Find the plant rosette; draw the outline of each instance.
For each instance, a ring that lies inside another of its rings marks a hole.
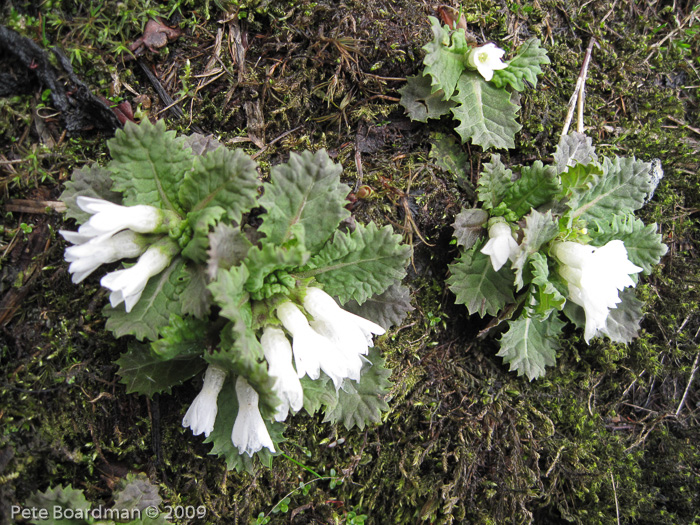
[[[373,340],[411,311],[409,290],[400,284],[411,252],[389,226],[355,224],[347,207],[350,188],[340,182],[341,167],[331,161],[325,151],[292,153],[288,161],[272,168],[268,181],[260,185],[256,163],[242,151],[227,149],[210,136],[177,137],[159,121],[155,126],[146,121],[138,125],[129,123],[108,142],[111,159],[105,168],[96,165],[75,171],[62,196],[68,215],[80,224],[78,231],[60,231],[70,245],[65,253],[74,282],[81,282],[103,265],[123,261],[124,268],[105,274],[99,283],[110,290],[110,305],[105,307],[106,327],[118,337],[134,336],[128,351],[118,360],[120,376],[128,391],[148,395],[164,392],[204,371],[201,391],[184,415],[183,425],[213,444],[212,453],[224,457],[229,469],[251,469],[256,455],[268,467],[283,441],[284,423],[290,413],[323,411],[326,422],[342,422],[348,429],[380,421],[390,387],[389,372]]]
[[[567,320],[583,330],[586,343],[594,337],[608,336],[612,341],[627,343],[639,334],[643,303],[633,293],[640,273],[648,275],[667,251],[655,224],[646,225],[634,215],[652,195],[659,178],[653,175],[652,164],[631,158],[598,158],[590,138],[574,132],[564,138],[557,148],[552,166],[538,161],[515,172],[503,166],[498,154],[485,166],[478,183],[477,194],[482,207],[463,210],[453,224],[457,242],[462,248],[461,256],[450,268],[448,283],[458,303],[466,306],[470,314],[497,316],[497,324],[507,320],[508,328],[499,341],[500,355],[512,370],[532,380],[545,375],[545,367],[554,365],[560,336]]]
[[[400,103],[406,110],[411,119],[423,122],[450,114],[459,122],[456,130],[463,143],[470,141],[486,150],[490,148],[515,148],[515,135],[522,127],[516,119],[520,106],[512,100],[512,90],[523,92],[527,86],[536,88],[537,78],[542,72],[541,66],[551,63],[545,50],[538,39],[532,38],[523,43],[512,58],[504,62],[505,51],[492,43],[477,45],[467,42],[465,29],[452,29],[443,25],[435,17],[429,17],[434,39],[423,47],[426,53],[423,62],[425,68],[421,75],[409,77],[405,86],[399,90],[401,97]]]

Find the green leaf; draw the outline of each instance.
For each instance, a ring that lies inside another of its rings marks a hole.
[[[457,244],[462,246],[466,249],[470,249],[479,239],[483,237],[486,232],[486,226],[489,216],[485,210],[477,208],[463,209],[455,218],[455,222],[453,223],[454,235],[457,241]]]
[[[496,86],[501,88],[509,85],[514,89],[518,91],[525,90],[525,80],[534,88],[537,84],[537,78],[542,72],[541,65],[549,64],[550,60],[547,55],[547,51],[540,46],[540,40],[536,38],[532,38],[523,43],[518,50],[518,54],[512,59],[505,63],[509,66],[504,69],[494,71],[494,75],[491,81]]]
[[[192,230],[192,237],[182,251],[182,255],[194,262],[200,264],[204,263],[207,259],[207,251],[209,248],[209,238],[210,230],[214,227],[223,219],[226,214],[226,210],[219,206],[211,206],[188,214],[187,218]]]
[[[491,162],[483,164],[483,169],[478,181],[477,192],[479,201],[483,202],[483,208],[489,210],[498,206],[502,201],[513,182],[513,173],[510,169],[506,169],[505,165],[501,162],[501,158],[499,154],[491,154]]]
[[[121,194],[111,190],[113,182],[110,171],[95,164],[90,166],[77,169],[73,172],[69,181],[65,183],[65,188],[59,199],[67,205],[65,217],[75,219],[79,224],[85,222],[92,216],[78,207],[75,199],[79,196],[83,196],[97,198],[109,201],[117,204],[121,204],[122,200]]]
[[[362,429],[370,422],[381,423],[381,412],[389,409],[386,399],[389,395],[392,384],[388,379],[391,374],[390,370],[385,367],[385,362],[377,348],[371,348],[367,356],[370,363],[364,365],[359,383],[347,380],[342,389],[338,391],[338,402],[334,407],[325,409],[324,422],[336,423],[342,421],[347,430],[357,426]]]
[[[207,287],[208,283],[207,275],[204,268],[198,265],[192,268],[188,265],[184,265],[182,279],[184,286],[179,299],[181,303],[181,310],[183,315],[191,315],[202,320],[209,312],[212,301],[212,297],[210,292]]]
[[[514,258],[511,269],[515,271],[515,280],[516,290],[520,290],[524,286],[523,273],[527,262],[534,254],[538,253],[541,247],[546,243],[553,239],[559,232],[559,227],[558,222],[553,218],[551,210],[543,214],[534,209],[529,213],[525,218],[525,224],[522,229],[523,233],[523,238],[519,246]]]
[[[653,268],[667,252],[668,247],[661,242],[662,236],[656,232],[658,228],[655,222],[647,226],[639,219],[635,218],[631,213],[627,215],[615,215],[610,224],[598,223],[598,229],[589,228],[589,234],[592,239],[591,244],[595,246],[602,246],[615,239],[622,240],[627,251],[628,259],[634,264],[643,268],[643,273],[650,274]]]
[[[210,279],[215,279],[219,270],[224,270],[239,264],[244,260],[252,246],[252,244],[239,228],[234,227],[224,223],[219,223],[209,235],[209,245],[207,265],[207,273]]]
[[[303,266],[309,260],[310,254],[305,248],[303,240],[294,238],[280,246],[266,243],[261,247],[255,246],[249,250],[248,254],[243,263],[248,269],[249,276],[244,289],[254,294],[263,290],[267,277],[274,272],[289,270]],[[284,293],[283,284],[279,283],[263,294],[269,296],[275,293]]]
[[[394,283],[401,280],[405,274],[405,267],[410,257],[411,247],[401,244],[401,236],[393,233],[392,227],[388,226],[378,229],[375,223],[371,222],[366,226],[358,223],[356,229],[350,233],[338,231],[330,242],[314,257],[309,262],[309,267],[313,270],[303,273],[305,277],[313,276],[324,286],[324,290],[344,303],[350,300],[354,300],[361,304],[373,295],[382,293]]]
[[[162,503],[162,499],[159,494],[159,490],[158,485],[151,483],[147,476],[142,473],[135,474],[129,473],[126,478],[120,482],[120,487],[114,493],[114,504],[113,509],[121,511],[130,511],[134,510],[143,511],[150,506],[158,507]]]
[[[455,102],[451,100],[445,100],[444,92],[440,90],[432,93],[430,77],[425,75],[407,77],[407,84],[398,90],[401,95],[400,103],[406,110],[410,118],[415,121],[426,122],[430,119],[437,119],[444,115],[449,114],[451,108],[455,106]]]
[[[264,223],[258,229],[267,235],[267,243],[280,245],[288,241],[301,225],[305,232],[304,242],[307,249],[312,253],[318,250],[334,232],[342,220],[350,216],[350,212],[344,207],[347,203],[346,198],[350,190],[346,185],[340,183],[341,166],[332,162],[323,149],[314,154],[306,151],[299,155],[291,152],[289,162],[272,167],[270,181],[264,185],[264,195],[259,198],[259,204],[267,210],[261,217]]]
[[[331,410],[338,404],[338,393],[329,377],[322,373],[318,380],[311,380],[307,375],[300,379],[302,385],[304,396],[303,406],[305,411],[310,415],[313,415],[324,406],[326,411]]]
[[[178,256],[171,262],[170,266],[149,280],[139,300],[128,314],[121,304],[114,308],[108,305],[104,308],[103,313],[107,317],[106,328],[114,333],[115,337],[131,334],[141,341],[145,338],[152,340],[157,339],[161,329],[169,324],[170,315],[182,315],[182,305],[178,298],[185,288],[184,275],[184,260]]]
[[[541,319],[546,319],[556,310],[561,310],[566,302],[566,298],[550,280],[550,275],[547,257],[540,252],[532,254],[530,259],[530,263],[532,271],[532,284],[534,289],[532,296],[534,300],[534,304],[530,304],[528,308],[531,312],[533,317],[537,317]]]
[[[432,91],[436,92],[440,90],[444,92],[444,99],[448,100],[452,97],[460,77],[465,68],[466,53],[470,48],[466,41],[466,36],[463,30],[452,31],[433,17],[428,17],[435,39],[422,47],[427,52],[424,61],[424,75],[430,75],[431,79]]]
[[[560,174],[560,178],[562,187],[561,193],[568,197],[579,195],[588,191],[598,182],[603,173],[601,168],[595,164],[576,164],[575,166],[568,168]]]
[[[609,216],[619,214],[628,214],[638,209],[643,205],[645,197],[651,189],[650,163],[638,161],[634,158],[621,158],[617,157],[612,160],[605,158],[602,165],[603,175],[590,190],[576,194],[572,197],[569,206],[572,210],[572,218],[580,217],[584,220],[591,222],[598,220],[607,221]]]
[[[194,159],[191,150],[184,148],[184,138],[175,138],[175,131],[166,131],[164,120],[158,121],[154,126],[145,118],[139,126],[128,121],[122,130],[118,130],[113,138],[108,143],[113,161],[108,166],[115,184],[113,189],[124,193],[124,205],[145,204],[173,211],[183,216],[183,209],[177,195],[186,173],[192,169]]]
[[[592,138],[577,132],[571,132],[560,140],[554,154],[554,162],[557,173],[560,174],[564,172],[569,168],[576,166],[578,164],[586,165],[596,163],[598,158],[595,152],[595,148],[592,144]]]
[[[411,304],[411,299],[410,290],[405,286],[399,283],[395,283],[381,294],[372,297],[368,299],[360,305],[355,301],[351,300],[344,304],[343,308],[348,311],[371,321],[381,326],[387,330],[392,326],[399,326],[408,313],[415,309]]]
[[[431,148],[429,156],[439,167],[453,175],[458,184],[462,188],[468,188],[470,192],[474,192],[470,180],[471,169],[469,156],[463,149],[463,147],[454,136],[436,132],[430,135]]]
[[[516,134],[522,127],[516,120],[517,113],[520,109],[518,105],[512,103],[510,94],[503,89],[498,88],[485,81],[476,72],[465,72],[459,79],[457,86],[458,92],[452,99],[460,104],[451,110],[455,118],[460,121],[460,125],[455,129],[464,142],[471,141],[486,150],[492,147],[506,149],[515,147],[514,139]]]
[[[179,188],[179,200],[187,211],[198,211],[211,206],[219,206],[224,209],[230,220],[240,222],[243,213],[248,212],[255,204],[257,193],[258,183],[256,164],[249,156],[239,150],[229,150],[223,146],[213,151],[195,158],[193,170],[187,173]]]
[[[629,287],[620,292],[619,296],[621,301],[616,308],[610,310],[606,322],[605,329],[597,331],[607,336],[614,342],[629,343],[638,336],[641,320],[643,316],[642,308],[644,303],[637,298],[633,288]]]
[[[504,362],[510,365],[509,371],[517,371],[518,376],[526,375],[530,381],[545,375],[545,366],[553,366],[556,361],[556,352],[559,348],[558,338],[565,323],[556,316],[551,316],[546,320],[541,320],[524,316],[514,321],[508,321],[509,329],[500,339],[501,350],[496,355],[504,358]]]
[[[249,273],[246,266],[234,266],[226,270],[222,270],[218,272],[216,280],[212,281],[208,286],[213,296],[215,303],[221,308],[220,315],[234,321],[239,320],[241,310],[248,302],[249,296],[245,289],[245,284],[248,279]]]
[[[536,161],[531,167],[523,166],[520,178],[509,187],[503,199],[504,204],[519,217],[525,216],[532,209],[549,202],[556,196],[560,189],[555,170],[552,166],[544,166],[541,161]]]
[[[161,357],[153,353],[147,345],[132,343],[129,348],[116,362],[119,366],[118,373],[121,377],[120,382],[126,385],[126,393],[137,393],[151,397],[154,393],[170,392],[171,388],[191,378],[204,369],[206,363],[200,358],[202,347],[198,353],[185,354],[173,359],[164,361]]]
[[[231,441],[232,430],[238,411],[238,404],[235,386],[236,377],[229,376],[225,382],[219,396],[218,410],[214,428],[204,442],[213,444],[210,454],[224,458],[228,469],[240,472],[244,470],[252,474],[254,469],[253,459],[246,454],[241,455]],[[283,424],[266,420],[265,423],[276,451],[280,450],[278,445],[284,441],[283,432],[285,427]],[[271,468],[273,454],[265,447],[253,455],[264,465]]]
[[[163,361],[178,358],[189,359],[203,354],[205,350],[208,322],[190,317],[183,318],[176,315],[171,316],[169,325],[161,329],[162,337],[151,343],[150,347],[154,355]]]
[[[456,296],[456,304],[466,304],[470,315],[478,312],[482,318],[486,314],[494,316],[507,304],[514,302],[513,289],[514,274],[508,267],[502,267],[498,273],[494,271],[489,256],[481,253],[484,242],[480,241],[471,248],[463,253],[459,260],[450,266],[451,275],[447,280],[450,289]]]
[[[42,492],[36,492],[27,499],[23,508],[33,508],[37,513],[44,510],[48,518],[39,522],[43,525],[75,525],[76,519],[59,519],[55,517],[65,514],[66,509],[74,511],[79,509],[85,512],[90,509],[92,505],[87,501],[82,490],[77,489],[73,489],[71,485],[65,487],[59,485]]]

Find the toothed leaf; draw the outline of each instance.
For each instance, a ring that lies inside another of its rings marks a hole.
[[[407,84],[398,90],[401,95],[400,103],[406,110],[410,118],[415,121],[426,122],[430,119],[437,119],[444,115],[449,114],[450,109],[456,105],[453,101],[444,99],[444,93],[441,89],[432,93],[430,76],[425,75],[407,77]]]
[[[518,54],[512,59],[506,62],[508,67],[504,69],[494,71],[494,75],[491,82],[498,87],[504,87],[509,84],[514,90],[523,91],[526,87],[525,82],[527,81],[533,89],[537,84],[537,78],[542,72],[541,65],[549,64],[550,60],[547,55],[547,51],[539,45],[541,44],[540,39],[532,38],[523,43],[518,50]]]

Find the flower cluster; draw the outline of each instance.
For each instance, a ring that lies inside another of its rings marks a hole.
[[[342,309],[333,298],[318,287],[306,287],[301,307],[290,300],[282,302],[276,309],[276,318],[292,337],[291,345],[284,331],[273,324],[264,327],[260,339],[270,375],[274,380],[273,389],[279,400],[274,417],[275,421],[284,421],[290,411],[297,412],[302,408],[304,395],[300,379],[305,376],[317,380],[322,372],[329,376],[338,391],[346,380],[358,381],[369,347],[373,346],[373,335],[382,335],[386,331],[376,324]],[[231,441],[241,454],[253,455],[264,447],[271,452],[276,452],[258,406],[258,394],[242,376],[236,379],[236,391],[239,410],[232,430]],[[213,430],[217,412],[217,397],[223,385],[225,372],[210,364],[205,374],[203,388],[187,412],[182,423],[184,427],[190,427],[195,435],[203,433],[207,436]]]
[[[124,302],[126,311],[130,311],[138,301],[149,279],[166,268],[172,259],[180,250],[179,245],[166,235],[143,235],[148,234],[167,234],[170,228],[179,221],[173,214],[148,205],[122,206],[105,200],[78,195],[76,202],[79,208],[91,215],[90,219],[79,227],[77,232],[62,230],[58,232],[73,245],[65,249],[65,260],[71,263],[69,269],[74,283],[80,283],[95,271],[100,265],[138,257],[138,261],[131,267],[109,273],[101,279],[101,284],[111,291],[110,302],[113,307]]]

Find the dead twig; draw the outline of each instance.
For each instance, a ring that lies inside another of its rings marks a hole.
[[[577,131],[583,134],[583,111],[585,94],[584,93],[584,88],[593,48],[596,43],[596,38],[591,38],[585,54],[584,59],[574,91],[569,102],[569,106],[564,126],[562,130],[560,141],[567,135],[573,118],[574,109],[578,107]]]
[[[25,199],[11,199],[5,206],[5,211],[16,212],[20,212],[38,214],[43,214],[47,213],[47,209],[51,209],[58,212],[66,212],[66,207],[65,203],[58,201],[27,200]]]
[[[700,349],[698,349],[698,353],[696,354],[695,359],[693,363],[690,377],[682,398],[675,413],[675,416],[678,417],[684,405],[692,383],[698,368],[698,363],[700,356]]]

